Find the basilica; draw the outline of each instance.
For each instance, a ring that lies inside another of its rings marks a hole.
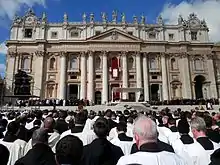
[[[160,101],[182,99],[199,99],[220,98],[220,45],[210,42],[208,33],[209,29],[205,20],[201,20],[193,13],[189,15],[187,19],[178,16],[176,24],[171,25],[164,22],[163,18],[159,16],[154,24],[149,24],[144,16],[133,16],[133,21],[130,22],[126,21],[126,14],[115,11],[111,13],[102,13],[99,18],[92,13],[83,13],[81,22],[71,22],[66,13],[63,15],[63,19],[59,22],[48,22],[46,12],[39,18],[30,8],[23,17],[15,16],[10,31],[10,38],[7,42],[8,51],[6,59],[6,95],[13,95],[15,75],[19,70],[25,71],[31,78],[31,94],[39,97],[42,99],[85,99],[96,104],[104,104],[108,102],[116,102],[121,100],[132,101]]]

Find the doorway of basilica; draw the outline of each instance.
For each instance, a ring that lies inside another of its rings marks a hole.
[[[97,105],[101,105],[101,92],[100,91],[96,91],[95,94],[95,104]]]
[[[70,84],[69,87],[69,99],[72,100],[73,99],[74,100],[78,98],[78,91],[79,93],[78,89],[78,85],[76,84]]]
[[[151,97],[151,101],[159,101],[159,84],[151,84],[150,89],[150,93],[151,91],[150,95]]]
[[[195,91],[196,99],[203,99],[204,98],[203,93],[203,86],[205,81],[205,77],[200,75],[199,75],[194,78],[195,84]]]

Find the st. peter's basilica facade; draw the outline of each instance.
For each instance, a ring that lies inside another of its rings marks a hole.
[[[134,15],[132,23],[126,22],[126,14],[119,14],[115,11],[107,18],[107,13],[102,13],[99,23],[96,19],[93,13],[89,14],[83,14],[81,22],[69,22],[67,14],[64,14],[62,23],[51,23],[47,21],[47,17],[45,13],[39,19],[32,10],[29,10],[24,17],[20,17],[16,16],[13,21],[10,33],[10,38],[7,42],[8,50],[6,68],[6,73],[7,95],[13,95],[14,83],[14,76],[19,69],[25,71],[32,77],[31,88],[32,94],[38,96],[42,99],[49,98],[69,99],[71,98],[86,99],[97,104],[103,104],[109,101],[125,100],[136,101],[140,99],[143,101],[156,100],[160,101],[178,99],[219,98],[220,86],[220,71],[219,67],[220,51],[220,46],[209,41],[208,26],[204,20],[200,20],[195,14],[190,14],[186,21],[180,15],[175,25],[166,25],[160,15],[155,24],[148,24],[144,16],[138,17]]]

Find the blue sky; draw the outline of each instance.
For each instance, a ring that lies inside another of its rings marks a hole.
[[[67,13],[70,21],[80,21],[81,17],[84,12],[88,13],[93,12],[95,15],[95,20],[100,20],[100,12],[106,12],[110,18],[113,10],[116,9],[119,13],[124,12],[126,15],[126,20],[131,21],[134,14],[138,16],[144,14],[147,18],[147,23],[154,23],[157,17],[160,13],[166,21],[166,23],[176,23],[179,14],[186,18],[190,13],[195,12],[201,19],[205,18],[207,22],[210,29],[210,36],[212,41],[220,41],[220,34],[217,33],[220,28],[220,19],[215,15],[219,15],[220,3],[218,0],[189,0],[185,1],[179,0],[79,0],[22,0],[0,0],[0,74],[2,75],[4,72],[5,55],[6,49],[4,43],[9,37],[9,32],[11,20],[15,13],[22,16],[29,7],[32,7],[37,15],[41,16],[42,12],[46,12],[49,22],[61,22],[65,12]]]

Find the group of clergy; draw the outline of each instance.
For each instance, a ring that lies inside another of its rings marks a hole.
[[[115,112],[109,109],[102,113],[97,114],[93,111],[81,110],[75,112],[71,111],[59,111],[55,110],[51,111],[45,110],[46,111],[0,112],[0,164],[3,165],[96,165],[220,165],[220,114],[194,111],[190,112],[183,112],[179,110],[173,113],[169,109],[165,109],[159,112],[138,112],[134,110],[126,110],[123,112],[119,111]]]

